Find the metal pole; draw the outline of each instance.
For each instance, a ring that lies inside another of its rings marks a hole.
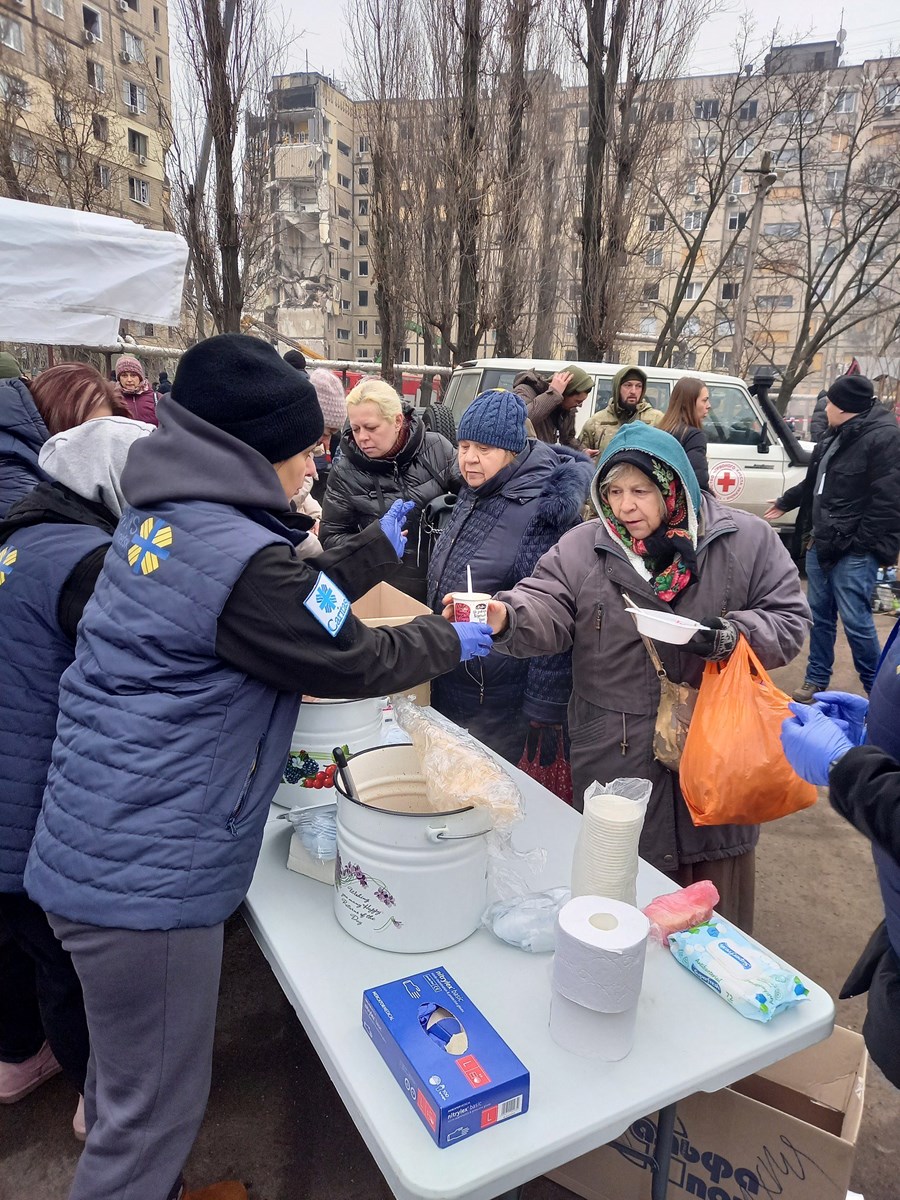
[[[763,152],[760,168],[754,172],[758,174],[758,184],[754,203],[741,283],[734,314],[734,329],[732,345],[732,371],[740,372],[745,343],[746,324],[749,302],[749,295],[760,234],[764,201],[769,189],[779,176],[772,169],[772,156],[770,152]]]

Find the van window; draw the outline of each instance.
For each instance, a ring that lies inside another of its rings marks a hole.
[[[480,391],[485,391],[497,389],[512,390],[515,377],[522,372],[512,369],[484,369]]]
[[[454,374],[449,385],[445,403],[451,407],[454,421],[458,424],[463,414],[472,402],[479,391],[480,369],[475,371]]]
[[[757,444],[763,427],[757,414],[751,405],[745,393],[737,387],[725,385],[708,385],[711,408],[703,426],[709,442],[713,443],[743,445]]]

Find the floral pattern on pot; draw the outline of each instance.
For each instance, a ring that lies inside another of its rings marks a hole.
[[[397,902],[382,880],[366,874],[360,866],[348,860],[343,861],[338,851],[335,860],[335,884],[342,903],[354,922],[361,925],[365,922],[374,926],[376,931],[392,928],[401,929],[404,925],[396,917],[379,909],[378,904],[384,909],[393,908]]]

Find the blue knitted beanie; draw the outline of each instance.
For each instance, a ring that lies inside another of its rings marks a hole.
[[[493,389],[479,394],[462,416],[457,431],[457,440],[474,442],[481,445],[500,448],[516,453],[523,451],[527,442],[525,428],[527,409],[521,398],[512,391]]]

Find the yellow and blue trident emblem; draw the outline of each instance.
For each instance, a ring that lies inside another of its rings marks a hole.
[[[133,568],[133,573],[146,575],[156,570],[161,562],[169,557],[168,547],[172,544],[173,538],[172,528],[157,518],[150,517],[142,523],[138,532],[133,538],[127,553],[128,564]]]
[[[0,586],[4,583],[17,559],[17,550],[12,546],[8,545],[0,548]]]

